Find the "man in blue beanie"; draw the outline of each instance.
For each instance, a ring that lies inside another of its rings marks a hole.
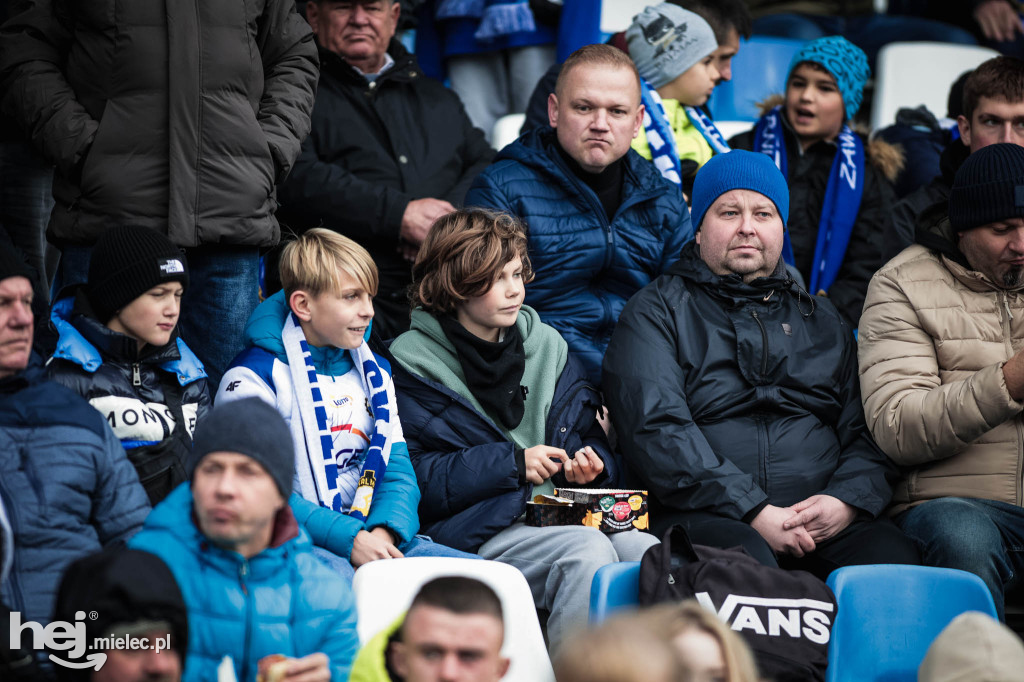
[[[674,524],[684,525],[694,543],[727,548],[739,545],[764,565],[802,568],[824,579],[833,569],[849,564],[918,563],[917,548],[889,520],[876,518],[889,502],[896,471],[867,432],[861,407],[853,332],[829,300],[811,296],[790,278],[781,257],[790,199],[784,177],[766,155],[739,150],[713,157],[696,175],[691,216],[698,233],[675,265],[630,300],[613,335],[603,365],[605,395],[625,458],[651,494],[653,531],[658,535]]]
[[[279,665],[284,675],[270,679],[346,682],[358,644],[355,609],[349,585],[312,555],[310,537],[297,522],[288,504],[294,472],[294,449],[289,428],[275,408],[255,397],[216,406],[207,418],[198,424],[188,468],[191,483],[183,483],[152,511],[140,533],[130,542],[133,548],[151,552],[165,561],[181,588],[189,614],[189,637],[184,682],[203,682],[218,678],[218,667],[227,655],[238,680],[252,680]]]

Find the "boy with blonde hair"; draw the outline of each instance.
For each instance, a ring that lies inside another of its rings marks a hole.
[[[256,396],[275,406],[289,424],[295,447],[295,490],[290,503],[299,521],[305,525],[324,559],[345,575],[368,561],[414,555],[466,556],[417,536],[419,493],[399,420],[389,363],[371,351],[368,344],[378,279],[377,267],[365,249],[351,239],[323,228],[309,230],[283,250],[280,266],[283,289],[260,305],[246,324],[245,348],[222,379],[216,403]]]

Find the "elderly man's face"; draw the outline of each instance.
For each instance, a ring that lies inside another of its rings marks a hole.
[[[498,682],[508,670],[510,660],[501,656],[504,631],[502,621],[493,615],[480,613],[459,614],[423,603],[409,612],[403,625],[401,641],[392,643],[390,653],[392,667],[407,682]]]
[[[100,669],[92,674],[91,682],[180,682],[182,673],[182,662],[180,654],[173,648],[156,651],[154,643],[156,639],[168,637],[170,633],[163,631],[153,631],[141,635],[149,642],[149,648],[128,650],[108,649],[106,661]]]
[[[738,274],[746,281],[772,274],[777,266],[782,250],[784,235],[783,221],[774,203],[764,195],[751,190],[737,189],[725,193],[718,197],[705,214],[696,238],[702,259],[714,273],[719,275]]]
[[[33,337],[33,314],[31,309],[33,294],[31,282],[25,277],[15,276],[0,280],[0,378],[10,376],[22,370],[27,366],[31,352]]]
[[[580,64],[565,76],[560,89],[549,96],[548,106],[549,124],[556,129],[558,143],[588,173],[599,173],[626,154],[643,121],[643,107],[640,103],[640,91],[638,79],[631,69],[615,66]]]
[[[275,516],[285,503],[273,479],[259,462],[243,454],[227,452],[214,452],[203,457],[196,467],[192,482],[194,509],[200,530],[214,545],[237,552],[248,559],[269,547]]]
[[[400,12],[400,3],[389,0],[350,1],[324,0],[318,3],[312,0],[307,5],[307,18],[320,45],[324,48],[337,54],[364,73],[376,73],[383,66],[388,45],[395,33]]]
[[[1024,284],[1024,218],[1010,218],[1005,220],[988,224],[959,234],[958,246],[973,269],[983,274],[995,285],[1004,288],[1016,288]]]

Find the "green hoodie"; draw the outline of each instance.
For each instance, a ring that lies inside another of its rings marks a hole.
[[[437,382],[458,393],[483,415],[518,448],[525,449],[545,443],[547,419],[554,395],[554,390],[568,359],[568,346],[555,329],[543,323],[536,311],[525,305],[520,310],[516,325],[522,337],[525,356],[525,366],[522,383],[528,389],[524,417],[518,426],[510,430],[498,419],[487,413],[466,385],[465,378],[455,347],[445,334],[437,318],[421,309],[412,310],[410,330],[397,338],[391,345],[391,353],[404,368],[416,375]],[[535,494],[552,492],[552,485],[549,480],[534,489]]]

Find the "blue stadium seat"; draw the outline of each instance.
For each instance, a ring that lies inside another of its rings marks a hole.
[[[732,80],[716,86],[708,106],[714,119],[733,121],[755,121],[761,116],[756,104],[771,95],[783,93],[790,62],[806,41],[764,36],[752,36],[750,40],[743,42],[732,63]]]
[[[595,624],[601,623],[616,611],[638,606],[640,562],[617,562],[601,567],[596,573],[591,584],[590,607],[590,623]]]
[[[974,575],[960,570],[900,565],[846,566],[833,572],[826,581],[837,598],[838,608],[829,646],[829,663],[826,682],[916,682],[918,668],[931,642],[958,615],[967,611],[979,611],[996,618],[996,610],[990,593],[982,580]]]

